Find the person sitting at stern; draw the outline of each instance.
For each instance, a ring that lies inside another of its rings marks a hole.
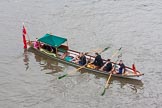
[[[119,67],[120,65],[119,70],[120,71],[116,74],[123,74],[121,73],[125,72],[125,66],[122,60],[119,61]]]

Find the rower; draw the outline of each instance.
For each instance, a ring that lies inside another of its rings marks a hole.
[[[86,57],[84,53],[81,53],[81,55],[79,59],[79,63],[78,61],[79,65],[85,65],[86,63]]]
[[[107,59],[106,63],[98,70],[109,72],[113,71],[112,70],[112,64],[110,60],[111,59]]]
[[[96,56],[95,59],[92,64],[94,64],[98,70],[100,68],[103,66],[103,61],[101,57],[102,56],[98,54],[100,53],[95,53]]]
[[[78,54],[80,55],[78,56],[77,56],[71,61],[73,62],[80,65],[85,65],[86,63],[86,57],[84,53],[82,52]]]

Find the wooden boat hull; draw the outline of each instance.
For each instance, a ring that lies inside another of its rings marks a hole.
[[[65,60],[55,56],[55,55],[50,54],[46,52],[33,48],[35,47],[29,46],[28,50],[33,50],[39,53],[47,56],[48,57],[54,59],[52,60],[56,60],[60,62],[68,64],[75,67],[79,67],[81,66],[72,62],[65,61]],[[143,75],[145,74],[130,75],[122,74],[113,74],[111,75],[115,77],[126,78],[138,80],[141,80]],[[82,70],[91,71],[89,72],[96,73],[105,75],[109,75],[110,73],[104,71],[100,71],[95,69],[87,68],[89,67],[86,67],[82,68]],[[68,50],[75,53],[79,53],[79,52],[71,50]],[[132,68],[126,67],[129,69],[130,69]]]

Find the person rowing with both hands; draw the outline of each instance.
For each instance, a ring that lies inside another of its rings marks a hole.
[[[115,67],[113,67],[111,62],[109,58],[104,65],[105,66],[103,66],[98,70],[109,72],[113,72],[115,74],[121,74],[125,72],[125,66],[122,60],[119,61],[118,66],[119,64],[119,68],[118,73],[115,69]],[[115,65],[115,64],[114,63],[114,65]]]
[[[86,64],[87,60],[86,62],[86,57],[84,53],[82,52],[78,55],[80,56],[77,56],[71,61],[78,64],[82,66]]]
[[[93,68],[98,69],[100,69],[103,65],[103,61],[100,54],[96,52],[95,55],[96,55],[94,61],[89,65],[93,65]]]
[[[107,59],[106,63],[98,70],[109,72],[112,72],[113,67],[110,59]]]

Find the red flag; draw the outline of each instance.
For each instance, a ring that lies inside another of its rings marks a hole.
[[[136,69],[135,64],[132,64],[132,69],[134,72],[135,75],[136,73]]]
[[[27,35],[26,34],[26,29],[23,24],[23,34]]]
[[[28,48],[27,47],[26,38],[26,32],[27,34],[25,26],[23,24],[23,31],[22,29],[23,37],[24,49]]]

